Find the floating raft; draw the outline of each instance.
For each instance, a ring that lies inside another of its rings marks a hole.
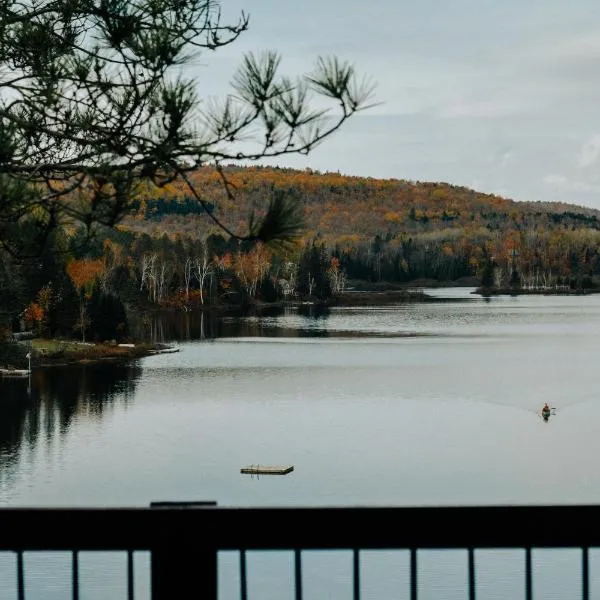
[[[0,369],[0,375],[4,376],[13,377],[21,377],[30,375],[31,371],[27,369]]]
[[[268,475],[284,475],[289,473],[293,471],[294,469],[293,465],[285,466],[271,466],[255,465],[251,465],[241,469],[241,473],[244,474],[259,475],[263,474]]]

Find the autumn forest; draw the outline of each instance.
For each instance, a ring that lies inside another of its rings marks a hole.
[[[475,281],[486,290],[557,291],[593,289],[600,278],[600,211],[568,204],[514,201],[453,185],[392,179],[385,180],[267,167],[230,167],[225,169],[226,187],[220,174],[208,167],[189,174],[195,188],[201,192],[201,201],[188,195],[186,185],[171,183],[163,188],[139,188],[128,216],[114,229],[106,229],[89,244],[82,242],[83,232],[67,227],[57,231],[41,256],[24,260],[2,253],[0,265],[0,320],[6,330],[28,328],[50,336],[75,336],[83,340],[126,339],[128,310],[187,309],[304,300],[327,303],[349,289],[396,287],[425,280],[441,282]],[[302,226],[294,243],[273,247],[239,241],[227,234],[244,228],[262,216],[271,198],[278,194],[297,207]]]

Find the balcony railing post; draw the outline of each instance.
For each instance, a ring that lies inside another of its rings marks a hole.
[[[151,549],[151,600],[183,600],[189,598],[197,600],[217,600],[217,548],[208,547],[202,543],[202,532],[185,530],[185,534],[172,532],[165,538],[159,537]],[[199,503],[153,503],[150,507],[168,510],[188,510],[202,506],[213,506],[217,503]]]
[[[188,598],[193,598],[199,600],[217,600],[217,552],[204,550],[200,552],[192,551],[190,546],[176,549],[171,547],[163,548],[153,548],[151,552],[151,600],[184,600]]]

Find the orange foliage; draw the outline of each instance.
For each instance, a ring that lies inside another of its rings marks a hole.
[[[233,259],[232,254],[228,252],[221,257],[215,256],[213,260],[214,264],[220,269],[224,271],[230,269],[233,264]]]
[[[105,269],[104,258],[98,259],[90,259],[72,260],[68,262],[66,270],[76,289],[80,291],[90,292],[91,288],[98,278],[104,273]]]
[[[23,313],[23,317],[26,323],[27,323],[31,326],[34,325],[37,327],[43,320],[45,316],[44,310],[35,302],[31,302],[26,308]]]
[[[214,206],[215,214],[228,228],[237,233],[245,233],[248,216],[253,211],[260,216],[274,189],[302,206],[304,219],[303,245],[318,236],[321,243],[342,253],[364,252],[378,235],[385,240],[385,253],[397,252],[414,266],[410,248],[428,244],[445,262],[466,262],[476,271],[490,255],[504,269],[517,265],[519,271],[531,268],[539,259],[537,248],[544,246],[544,258],[566,274],[574,256],[580,264],[589,264],[593,256],[583,250],[596,243],[577,238],[577,230],[591,228],[595,233],[600,231],[600,217],[591,209],[580,207],[567,209],[563,204],[515,202],[509,199],[442,182],[423,182],[400,179],[379,179],[349,176],[339,173],[260,166],[243,167],[231,165],[223,168],[235,198],[227,196],[220,176],[212,166],[206,166],[188,174],[196,189],[201,191],[202,199]],[[161,221],[143,222],[126,221],[130,228],[158,236],[164,233],[189,237],[209,234],[213,225],[204,215],[162,217]],[[177,202],[191,194],[183,181],[175,181],[162,189],[148,189],[140,197],[142,215],[145,211],[144,198],[160,197],[167,202]],[[235,264],[229,253],[214,261],[221,271],[231,271]],[[238,271],[252,279],[252,269],[239,258]]]

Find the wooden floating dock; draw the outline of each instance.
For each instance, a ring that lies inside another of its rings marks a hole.
[[[0,375],[10,377],[22,377],[30,375],[31,371],[27,369],[0,369]]]
[[[285,466],[271,466],[255,465],[251,465],[241,469],[241,474],[262,475],[284,475],[289,473],[293,471],[294,469],[293,465]]]

